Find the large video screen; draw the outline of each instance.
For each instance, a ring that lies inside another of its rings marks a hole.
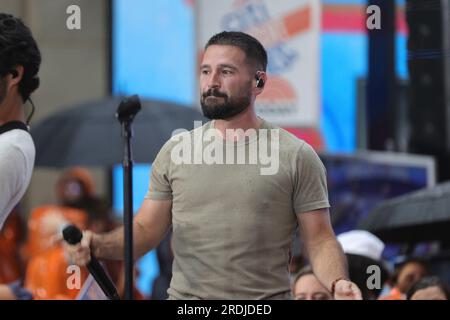
[[[434,161],[431,157],[403,155],[393,153],[365,152],[353,155],[320,155],[327,171],[329,195],[332,206],[331,210],[333,225],[337,234],[354,229],[359,221],[363,218],[377,205],[384,200],[435,185],[435,174]]]
[[[356,150],[358,132],[355,126],[357,115],[357,79],[364,79],[368,77],[369,47],[367,31],[365,22],[366,16],[365,11],[368,1],[364,0],[322,0],[322,36],[321,41],[322,73],[322,118],[321,129],[328,152],[352,152]],[[391,0],[396,2],[398,15],[397,32],[395,39],[396,52],[395,61],[396,74],[399,79],[408,79],[407,56],[407,33],[406,20],[404,14],[405,0]]]
[[[327,170],[329,197],[331,206],[330,210],[333,227],[337,234],[356,229],[359,222],[367,216],[371,210],[385,200],[421,189],[435,185],[436,174],[435,163],[432,157],[425,156],[378,152],[362,152],[352,155],[322,154],[321,158]],[[388,246],[383,256],[387,259],[396,255],[398,247]]]

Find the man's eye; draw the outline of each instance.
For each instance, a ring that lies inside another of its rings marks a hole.
[[[205,75],[209,74],[209,71],[207,70],[201,70],[201,74]]]
[[[222,73],[228,75],[232,74],[233,72],[230,70],[222,70]]]

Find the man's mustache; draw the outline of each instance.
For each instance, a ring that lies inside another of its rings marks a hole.
[[[214,89],[209,89],[209,90],[203,93],[202,96],[204,98],[206,98],[210,96],[226,98],[228,97],[225,93],[218,91],[220,90]]]

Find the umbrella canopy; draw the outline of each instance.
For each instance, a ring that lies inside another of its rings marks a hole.
[[[361,221],[358,227],[371,232],[386,242],[411,243],[425,241],[441,241],[446,242],[450,241],[450,182],[440,184],[433,188],[420,190],[400,197],[394,198],[384,202],[369,213],[367,217]]]
[[[115,117],[116,110],[121,101],[119,97],[112,97],[75,106],[53,114],[31,128],[31,132],[36,146],[36,165],[39,166],[60,168],[74,165],[97,166],[111,166],[122,162],[124,148],[121,133],[121,125]],[[134,134],[132,139],[133,155],[135,163],[151,163],[164,143],[170,138],[174,130],[181,129],[190,130],[194,128],[194,121],[201,121],[205,123],[205,119],[196,109],[159,101],[141,100],[142,109],[137,115],[133,123],[133,130]]]

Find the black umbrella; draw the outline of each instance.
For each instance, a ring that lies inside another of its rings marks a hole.
[[[121,127],[115,116],[116,111],[121,99],[112,97],[75,106],[53,114],[39,123],[32,127],[31,133],[36,145],[36,165],[48,167],[66,167],[75,165],[96,166],[111,166],[122,162],[123,154],[123,142],[121,136]],[[194,129],[194,121],[201,121],[205,124],[205,118],[194,108],[158,101],[142,100],[142,109],[138,114],[133,122],[134,136],[132,141],[133,147],[133,158],[136,163],[151,163],[164,143],[170,138],[174,130],[182,128],[188,130]]]
[[[385,201],[369,213],[367,217],[360,222],[358,228],[366,230],[371,232],[386,242],[409,243],[413,243],[425,241],[441,241],[446,242],[450,241],[450,181],[429,189],[424,189],[402,196]]]

